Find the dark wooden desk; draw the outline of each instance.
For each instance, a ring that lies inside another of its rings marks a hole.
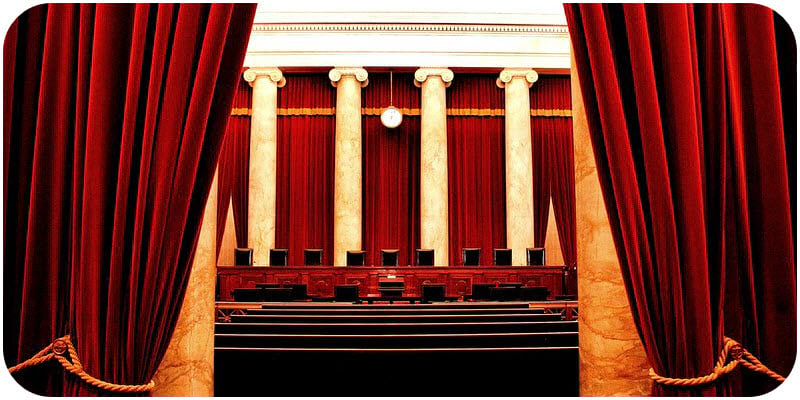
[[[522,266],[518,267],[476,266],[425,267],[421,266],[399,267],[369,267],[294,266],[284,267],[250,266],[230,266],[220,265],[217,269],[217,301],[232,301],[231,290],[235,288],[255,288],[257,283],[280,284],[290,283],[308,285],[308,295],[325,297],[332,296],[334,285],[349,284],[359,285],[359,296],[378,295],[378,281],[390,275],[403,280],[406,296],[421,296],[421,284],[446,284],[446,296],[453,297],[471,295],[472,283],[485,283],[490,284],[510,282],[520,282],[525,286],[546,286],[552,296],[564,294],[563,286],[564,266]]]

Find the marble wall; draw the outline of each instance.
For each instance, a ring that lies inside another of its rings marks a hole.
[[[651,382],[648,375],[649,365],[633,321],[623,282],[596,169],[588,127],[577,75],[573,63],[572,74],[572,103],[575,161],[577,221],[578,290],[579,298],[580,396],[646,396],[650,394]]]
[[[218,264],[223,265],[234,265],[234,250],[236,246],[235,226],[234,222],[232,200],[229,203],[228,212],[225,221],[225,227],[218,257]]]
[[[214,336],[216,265],[216,247],[217,176],[215,175],[205,209],[196,251],[184,300],[173,335],[164,357],[154,377],[155,387],[150,394],[154,396],[214,396]]]
[[[546,237],[544,247],[545,249],[546,265],[564,265],[564,260],[560,245],[560,238],[558,232],[556,220],[555,218],[553,205],[551,199],[550,204],[548,222],[546,230]]]

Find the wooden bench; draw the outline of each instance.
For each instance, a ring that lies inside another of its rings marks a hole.
[[[355,315],[351,314],[343,315],[310,315],[288,314],[270,314],[268,315],[231,315],[231,322],[271,323],[288,322],[315,323],[345,323],[352,322],[356,323],[373,322],[416,322],[480,322],[503,321],[513,322],[532,321],[554,321],[561,320],[560,314],[471,314],[449,315]]]
[[[530,308],[529,303],[525,302],[451,302],[439,303],[417,304],[413,305],[407,304],[354,304],[350,302],[340,303],[325,303],[303,302],[289,302],[287,303],[276,303],[260,305],[264,309],[367,309],[378,309],[382,308],[399,309],[407,308],[412,309],[429,309],[452,308],[469,309],[473,308],[490,309],[525,308]],[[217,304],[226,305],[224,301]]]
[[[578,326],[577,321],[543,321],[539,322],[468,322],[446,323],[306,323],[219,323],[215,324],[215,333],[269,334],[288,333],[307,334],[403,334],[426,333],[436,334],[447,333],[491,333],[514,332],[578,332]]]
[[[377,309],[371,308],[344,308],[322,309],[317,308],[305,309],[291,308],[293,309],[267,308],[259,309],[247,309],[243,311],[249,315],[285,314],[306,315],[345,315],[349,314],[356,315],[447,315],[470,314],[495,314],[499,313],[508,314],[543,314],[544,310],[540,309],[526,308],[493,309],[461,308],[440,308],[436,309],[414,308],[381,308]]]
[[[303,348],[307,347],[330,348],[367,348],[371,347],[396,349],[405,348],[463,348],[486,347],[561,347],[578,345],[578,332],[506,333],[502,333],[418,334],[348,334],[340,335],[316,334],[215,334],[215,347],[261,348]]]
[[[393,349],[367,348],[362,349],[288,348],[241,348],[215,347],[215,396],[578,396],[578,347],[564,347],[552,347]]]

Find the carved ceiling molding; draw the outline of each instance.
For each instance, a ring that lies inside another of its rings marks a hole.
[[[343,32],[415,32],[419,33],[444,32],[473,33],[516,33],[568,35],[568,26],[554,25],[516,25],[482,24],[405,24],[401,23],[395,24],[374,24],[362,23],[334,24],[322,23],[318,24],[298,23],[283,23],[279,24],[269,23],[255,23],[252,29],[252,33],[299,32],[328,32],[332,33]]]

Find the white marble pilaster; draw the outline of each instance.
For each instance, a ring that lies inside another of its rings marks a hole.
[[[248,244],[253,250],[253,265],[269,265],[269,250],[275,246],[275,239],[277,140],[277,88],[285,86],[285,80],[280,69],[272,67],[250,68],[244,72],[244,78],[253,88],[250,142],[248,227]]]
[[[446,68],[420,68],[415,73],[415,85],[422,88],[421,105],[420,169],[420,244],[422,248],[435,249],[435,266],[449,266],[449,250],[448,181],[446,90],[454,78],[453,72]]]
[[[497,80],[497,85],[505,90],[505,169],[506,191],[507,247],[513,250],[512,265],[519,266],[526,264],[526,248],[534,245],[534,233],[533,195],[531,187],[533,181],[532,166],[532,152],[530,114],[530,100],[529,89],[539,77],[535,70],[522,68],[508,68],[503,70]]]
[[[361,88],[368,84],[368,74],[365,69],[358,67],[336,67],[329,72],[330,81],[337,89],[336,113],[334,198],[334,223],[333,258],[335,266],[346,266],[346,251],[351,250],[362,250],[362,146],[361,123]]]
[[[155,386],[150,395],[157,397],[174,396],[208,397],[214,395],[214,334],[215,312],[216,253],[217,174],[215,173],[203,216],[196,250],[185,295],[176,326],[164,357],[154,377]]]
[[[571,72],[572,101],[577,217],[577,243],[579,330],[580,396],[649,396],[652,382],[648,375],[649,364],[633,320],[625,289],[597,172],[584,104],[573,59]]]

